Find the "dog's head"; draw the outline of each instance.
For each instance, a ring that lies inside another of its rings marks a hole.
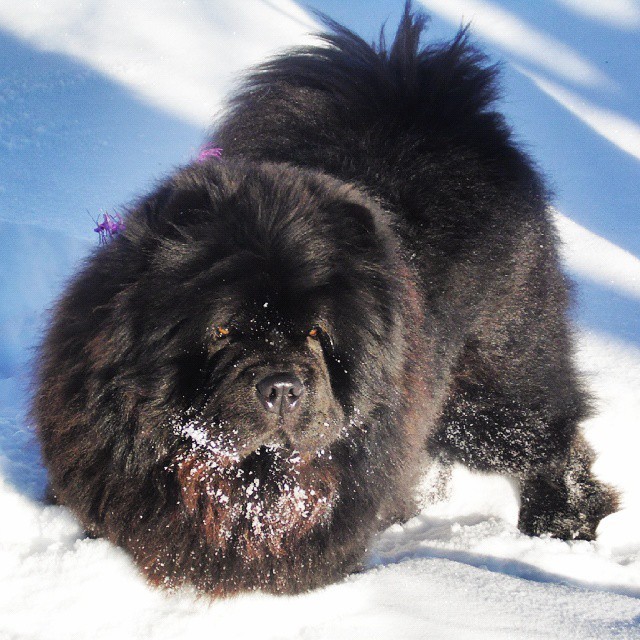
[[[321,175],[284,166],[208,162],[184,171],[138,207],[128,220],[124,244],[145,258],[131,303],[141,374],[157,384],[147,391],[150,402],[180,416],[176,422],[185,435],[196,426],[202,438],[212,438],[241,459],[263,448],[281,448],[306,454],[326,450],[343,432],[356,411],[385,398],[385,385],[393,367],[390,345],[398,343],[391,334],[398,328],[393,244],[381,211],[355,189]]]

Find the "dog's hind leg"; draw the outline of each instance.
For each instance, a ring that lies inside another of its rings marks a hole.
[[[594,457],[591,449],[580,433],[576,434],[567,454],[560,459],[556,458],[541,466],[532,468],[522,479],[521,488],[522,496],[518,527],[523,531],[531,535],[539,535],[546,532],[564,539],[594,539],[597,527],[601,519],[616,510],[618,505],[618,497],[615,491],[595,478],[591,472],[591,466]]]
[[[451,461],[458,461],[474,469],[511,475],[519,479],[521,490],[520,530],[531,535],[549,534],[564,539],[593,539],[600,520],[615,510],[617,505],[616,492],[592,476],[591,467],[594,455],[579,430],[579,423],[589,413],[585,396],[575,384],[569,382],[554,389],[550,386],[545,393],[554,394],[553,401],[544,402],[545,388],[536,384],[535,394],[531,389],[524,391],[522,381],[532,379],[525,375],[514,385],[499,384],[498,380],[470,381],[467,370],[465,377],[458,378],[446,404],[437,429],[433,433],[428,443],[431,452]]]

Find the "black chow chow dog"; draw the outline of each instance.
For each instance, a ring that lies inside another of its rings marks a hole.
[[[592,453],[578,432],[579,423],[588,414],[588,399],[575,371],[567,314],[567,283],[560,271],[545,186],[494,107],[496,70],[468,42],[464,31],[450,44],[419,48],[425,19],[407,7],[392,46],[371,46],[331,20],[322,45],[297,49],[258,67],[235,99],[209,144],[224,150],[178,171],[128,213],[125,230],[97,250],[58,303],[41,352],[33,411],[54,497],[79,517],[87,530],[126,548],[152,582],[174,586],[185,582],[217,596],[255,588],[290,594],[326,584],[358,569],[373,533],[414,513],[416,481],[434,459],[516,476],[523,490],[519,526],[526,533],[592,540],[599,521],[615,509],[616,494],[591,476]]]

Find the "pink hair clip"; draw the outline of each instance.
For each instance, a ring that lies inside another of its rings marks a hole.
[[[93,230],[99,234],[99,242],[101,245],[106,244],[108,240],[114,237],[114,236],[125,228],[125,224],[120,215],[116,214],[112,216],[105,212],[103,218],[102,222],[96,221],[97,227]]]
[[[222,148],[214,147],[206,148],[201,151],[197,159],[199,163],[203,162],[210,158],[221,159],[222,155]]]

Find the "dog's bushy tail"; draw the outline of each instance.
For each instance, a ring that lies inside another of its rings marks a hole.
[[[467,27],[461,28],[453,40],[445,44],[421,46],[421,38],[426,29],[428,16],[412,10],[411,3],[407,2],[393,42],[387,47],[383,26],[378,43],[369,44],[349,29],[323,14],[317,14],[329,30],[318,35],[320,45],[295,48],[263,64],[250,76],[237,102],[243,102],[248,94],[258,97],[278,84],[327,93],[335,102],[336,108],[350,109],[357,107],[359,117],[379,115],[412,117],[435,126],[448,120],[456,122],[484,111],[496,98],[496,66],[488,64],[485,56],[470,43]]]
[[[457,124],[486,110],[497,97],[497,66],[488,64],[486,57],[470,43],[467,26],[461,28],[451,42],[421,46],[421,41],[428,24],[428,17],[420,12],[413,12],[408,1],[392,44],[388,47],[383,26],[378,43],[369,44],[353,32],[326,16],[320,16],[330,31],[319,35],[325,46],[300,48],[292,55],[285,55],[266,64],[252,79],[257,84],[263,79],[271,81],[275,78],[297,82],[299,86],[318,87],[330,93],[343,107],[348,108],[356,104],[363,115],[408,118],[415,124],[428,124],[431,128],[446,125],[447,121]]]
[[[241,90],[231,102],[229,111],[211,142],[225,148],[225,157],[238,155],[256,160],[280,161],[323,170],[341,177],[367,184],[372,176],[380,164],[409,172],[409,156],[424,155],[427,149],[450,147],[460,141],[497,166],[511,153],[510,132],[503,119],[491,106],[498,96],[496,77],[498,70],[470,43],[466,26],[449,42],[423,45],[421,41],[428,21],[425,15],[412,9],[408,1],[392,44],[386,44],[383,27],[378,43],[369,44],[350,30],[325,16],[320,16],[328,30],[319,35],[320,43],[291,50],[261,65],[248,76]],[[381,188],[380,195],[387,198],[389,189]]]

